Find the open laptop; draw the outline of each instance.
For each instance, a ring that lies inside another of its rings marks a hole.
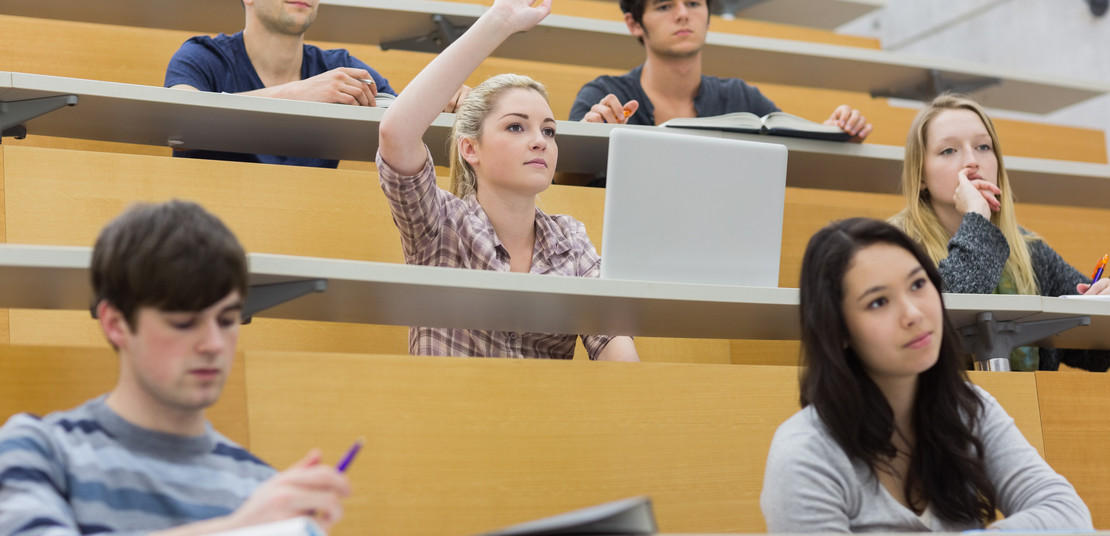
[[[778,286],[788,149],[780,144],[743,141],[649,129],[614,128],[610,135],[600,271],[601,278],[652,281],[772,287]]]

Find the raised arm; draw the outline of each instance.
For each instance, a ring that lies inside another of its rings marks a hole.
[[[457,90],[477,67],[506,39],[513,34],[533,27],[550,13],[552,0],[546,0],[532,8],[532,0],[496,0],[491,8],[485,13],[457,40],[430,62],[405,89],[387,111],[380,126],[379,152],[383,160],[399,173],[409,175],[418,173],[425,165],[426,153],[422,139],[427,129],[455,95]]]

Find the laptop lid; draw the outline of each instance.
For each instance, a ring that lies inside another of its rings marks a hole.
[[[603,223],[601,278],[768,287],[778,287],[787,161],[787,149],[784,145],[726,139],[648,129],[618,128],[611,130]]]

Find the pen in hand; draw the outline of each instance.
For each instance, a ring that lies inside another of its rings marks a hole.
[[[1105,266],[1110,258],[1110,254],[1106,254],[1097,262],[1094,274],[1092,277],[1092,285],[1098,281],[1101,277],[1103,273]]]
[[[345,472],[361,448],[365,441],[365,437],[359,437],[337,464],[336,468],[341,473]]]

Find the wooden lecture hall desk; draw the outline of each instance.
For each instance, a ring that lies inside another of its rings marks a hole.
[[[697,338],[798,340],[798,289],[685,284],[549,276],[266,254],[249,254],[252,290],[246,310],[260,317],[405,326],[420,325],[465,329]],[[91,250],[86,247],[0,245],[0,307],[42,309],[87,309],[91,301],[87,273]],[[1082,300],[1023,295],[989,295],[945,294],[946,304],[957,327],[974,324],[979,313],[990,312],[996,321],[1018,321],[1089,316],[1090,326],[1068,329],[1045,343],[1063,347],[1110,349],[1110,300]],[[257,300],[268,301],[265,287],[280,283],[295,283],[287,302],[259,305]]]
[[[14,101],[75,94],[78,103],[25,121],[29,134],[151,145],[265,154],[280,154],[346,160],[373,161],[377,148],[378,126],[385,110],[309,102],[187,91],[139,85],[0,71],[0,99],[13,109]],[[875,193],[897,193],[904,148],[869,144],[856,144],[673,128],[675,132],[784,144],[789,152],[787,186]],[[1005,161],[1016,190],[1039,203],[1102,208],[1110,197],[1110,165],[1008,156]],[[604,171],[608,153],[608,133],[614,128],[656,128],[558,121],[560,153],[558,172],[592,174]],[[453,114],[440,114],[424,138],[436,162],[447,163],[446,140],[453,121]]]
[[[738,76],[767,83],[861,92],[879,96],[912,95],[969,83],[965,90],[986,106],[1038,113],[1050,112],[1110,91],[1110,83],[1052,77],[950,59],[940,60],[887,51],[715,32],[710,32],[703,53],[703,72],[719,76]],[[321,0],[327,15],[319,17],[305,36],[311,40],[379,45],[386,49],[395,41],[417,38],[425,51],[439,51],[435,33],[442,27],[432,20],[438,14],[448,26],[466,27],[484,11],[485,6],[459,2],[424,0]],[[93,4],[83,0],[56,0],[37,2],[22,0],[0,0],[0,14],[154,28],[232,33],[241,29],[242,7],[223,0],[119,0]],[[624,22],[551,14],[533,30],[510,37],[493,55],[497,57],[564,64],[589,64],[596,67],[627,69],[642,62],[643,48],[629,36]]]
[[[284,468],[317,446],[328,463],[334,463],[359,435],[368,441],[348,473],[354,491],[332,536],[375,534],[394,536],[482,533],[500,527],[634,495],[651,496],[661,533],[756,533],[765,530],[758,503],[767,451],[775,428],[798,409],[798,368],[789,366],[723,365],[452,358],[312,352],[240,351],[223,397],[210,414],[213,425],[274,466]],[[1040,373],[971,373],[970,378],[997,398],[1032,445],[1075,486],[1094,514],[1096,528],[1110,524],[1110,469],[1098,453],[1110,436],[1110,377],[1102,374]],[[0,345],[0,412],[67,408],[111,388],[116,359],[111,349]]]

